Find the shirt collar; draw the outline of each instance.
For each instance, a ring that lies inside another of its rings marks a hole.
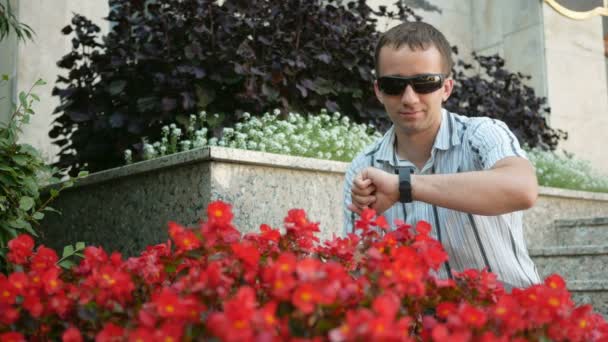
[[[458,132],[457,126],[453,114],[449,113],[447,110],[442,108],[442,118],[439,130],[433,146],[433,150],[439,149],[440,150],[448,150],[452,147],[461,144],[460,134]],[[395,133],[395,128],[393,124],[388,131],[384,135],[378,148],[374,154],[374,159],[379,162],[387,162],[392,164],[394,155]]]

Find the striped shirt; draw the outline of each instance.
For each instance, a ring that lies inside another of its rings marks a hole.
[[[496,216],[484,216],[461,212],[417,201],[410,203],[397,203],[383,214],[389,223],[394,225],[395,218],[412,225],[423,219],[432,225],[432,235],[442,243],[450,259],[439,269],[439,276],[443,278],[451,278],[453,272],[459,272],[471,268],[481,269],[486,268],[497,275],[502,282],[512,287],[525,287],[540,282],[536,268],[528,254],[524,239],[522,219],[523,212],[519,211]],[[351,192],[352,182],[356,175],[365,168],[371,166],[394,174],[397,167],[409,166],[415,168],[415,174],[445,174],[490,169],[498,161],[506,157],[514,156],[526,158],[516,138],[503,122],[485,117],[467,117],[451,113],[443,108],[441,124],[428,161],[420,171],[412,162],[398,159],[394,146],[395,137],[394,126],[389,129],[383,137],[368,147],[353,160],[346,174],[344,188],[344,233],[352,233],[357,215],[348,210],[347,206],[351,203]],[[463,194],[463,196],[470,196],[475,194]]]

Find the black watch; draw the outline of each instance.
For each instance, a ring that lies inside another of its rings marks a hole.
[[[399,196],[400,194],[399,202],[408,203],[412,202],[412,193],[411,174],[415,172],[413,167],[397,167],[396,173],[398,173],[399,177]]]

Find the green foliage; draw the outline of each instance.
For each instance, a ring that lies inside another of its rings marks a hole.
[[[83,252],[86,246],[84,242],[78,242],[74,245],[68,245],[64,247],[61,259],[56,263],[61,267],[68,270],[77,264],[74,260],[76,257],[80,258],[84,258]]]
[[[163,127],[161,140],[150,144],[144,139],[142,159],[146,160],[173,153],[208,146],[221,146],[299,156],[350,162],[364,147],[370,144],[381,136],[372,126],[354,123],[347,117],[336,112],[331,115],[324,109],[317,115],[304,116],[297,113],[289,113],[286,120],[280,118],[280,110],[276,110],[272,113],[266,113],[260,117],[253,117],[247,113],[244,114],[244,122],[238,123],[232,128],[224,128],[220,139],[213,138],[206,140],[208,130],[214,129],[221,118],[218,114],[209,116],[203,111],[198,116],[192,115],[185,136],[176,124]],[[133,160],[132,151],[126,150],[125,157],[128,164]]]
[[[179,119],[179,114],[206,111],[210,113],[225,113],[223,126],[230,127],[240,121],[244,112],[259,114],[279,107],[284,112],[318,113],[323,108],[344,113],[358,122],[388,122],[373,92],[373,53],[378,36],[377,19],[391,19],[407,20],[417,18],[403,0],[396,1],[397,10],[389,11],[385,5],[374,11],[365,0],[285,0],[279,1],[257,0],[169,0],[147,1],[110,0],[110,29],[106,36],[91,20],[77,14],[62,32],[70,38],[74,48],[57,63],[67,74],[59,77],[54,92],[62,102],[56,109],[57,116],[50,132],[51,138],[64,137],[53,142],[61,147],[58,167],[71,166],[73,172],[86,164],[89,170],[96,171],[120,165],[124,149],[132,149],[141,154],[141,136],[159,139],[161,126]],[[210,133],[209,138],[220,136]]]
[[[596,170],[594,170],[589,162],[575,158],[572,154],[565,152],[560,153],[551,151],[544,151],[535,148],[527,151],[529,159],[535,167],[539,185],[544,186],[576,190],[595,192],[608,192],[608,176],[599,174]]]
[[[23,125],[28,123],[33,112],[32,107],[33,102],[38,101],[38,96],[32,92],[32,88],[45,84],[43,80],[38,80],[29,91],[19,93],[19,103],[13,106],[12,114],[7,124],[0,126],[0,172],[0,221],[0,270],[2,269],[8,241],[21,233],[29,233],[37,236],[35,228],[44,217],[46,212],[57,211],[48,204],[59,195],[60,191],[72,185],[73,179],[68,180],[50,191],[48,196],[41,197],[41,188],[47,184],[59,182],[59,179],[52,176],[57,170],[47,165],[37,150],[30,145],[18,142],[18,135],[21,131]],[[85,171],[80,176],[86,175]],[[3,76],[5,82],[7,77]]]
[[[0,2],[0,41],[7,37],[13,29],[19,40],[33,39],[34,32],[30,26],[24,23],[19,22],[13,11],[11,6],[10,1],[6,1],[6,5]]]

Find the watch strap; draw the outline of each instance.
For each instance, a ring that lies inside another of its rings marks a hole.
[[[412,202],[412,193],[411,174],[415,172],[413,167],[397,167],[397,171],[399,178],[399,201],[403,203],[408,203]]]

